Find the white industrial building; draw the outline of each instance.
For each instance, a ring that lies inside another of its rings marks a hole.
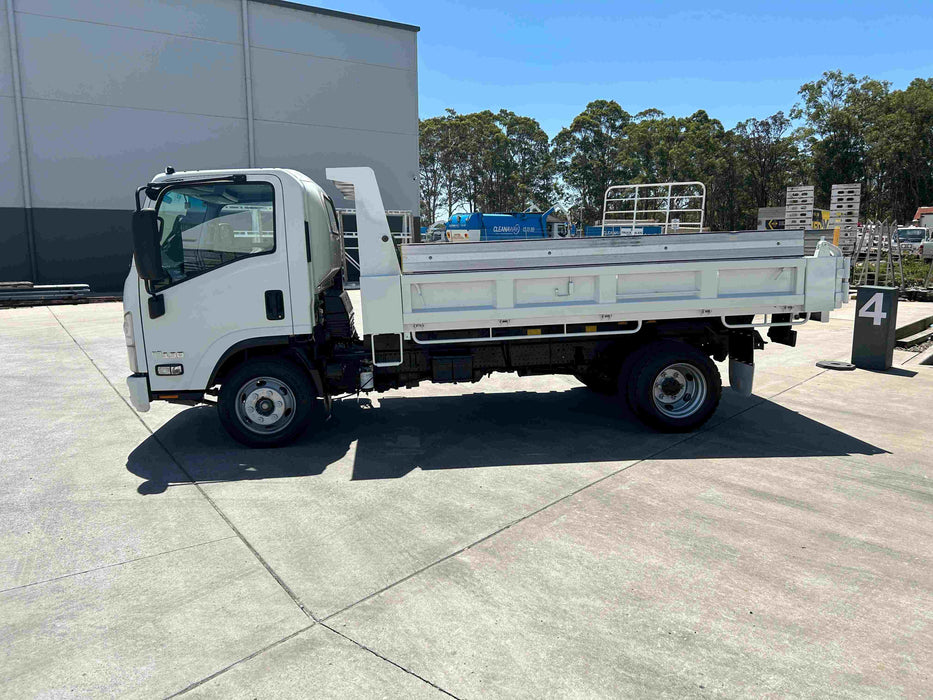
[[[87,281],[95,292],[120,289],[131,258],[129,223],[135,188],[169,165],[179,169],[273,166],[298,169],[328,188],[338,206],[352,207],[324,178],[325,167],[367,165],[375,168],[387,209],[418,212],[417,27],[274,0],[0,0],[0,281],[29,280],[45,284]]]

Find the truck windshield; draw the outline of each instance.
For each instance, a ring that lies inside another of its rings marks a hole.
[[[272,252],[275,246],[274,207],[274,189],[269,183],[254,182],[240,184],[218,183],[195,185],[181,185],[164,191],[157,204],[157,215],[161,222],[162,232],[161,246],[163,267],[170,278],[161,285],[166,286],[207,272],[216,267],[242,258]]]
[[[922,242],[925,234],[925,229],[915,228],[913,229],[900,229],[898,232],[898,237],[901,242]]]

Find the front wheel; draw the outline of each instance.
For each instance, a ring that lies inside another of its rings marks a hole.
[[[232,437],[243,444],[253,447],[273,447],[285,444],[297,438],[308,426],[317,413],[323,413],[322,402],[317,399],[311,381],[306,372],[291,362],[278,358],[251,360],[233,370],[222,382],[218,403],[218,413],[222,425]]]
[[[630,406],[639,418],[647,424],[666,432],[684,432],[696,429],[710,418],[717,408],[721,395],[721,379],[717,368],[710,358],[692,346],[677,341],[660,341],[646,346],[639,354],[625,389]]]

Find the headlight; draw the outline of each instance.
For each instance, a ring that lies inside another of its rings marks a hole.
[[[132,313],[128,312],[124,314],[123,328],[127,350],[129,366],[133,374],[137,374],[139,370],[137,360]]]

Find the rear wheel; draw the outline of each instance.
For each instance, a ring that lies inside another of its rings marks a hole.
[[[710,358],[692,346],[677,341],[658,341],[647,346],[640,351],[635,361],[625,390],[630,406],[637,416],[647,424],[665,432],[683,432],[695,429],[707,421],[715,411],[721,397],[721,379],[717,368]]]
[[[315,417],[323,418],[323,404],[316,396],[310,378],[304,370],[287,360],[276,358],[266,358],[246,362],[235,369],[223,380],[218,401],[218,413],[222,425],[232,437],[243,444],[253,447],[272,447],[285,444],[298,437]]]

